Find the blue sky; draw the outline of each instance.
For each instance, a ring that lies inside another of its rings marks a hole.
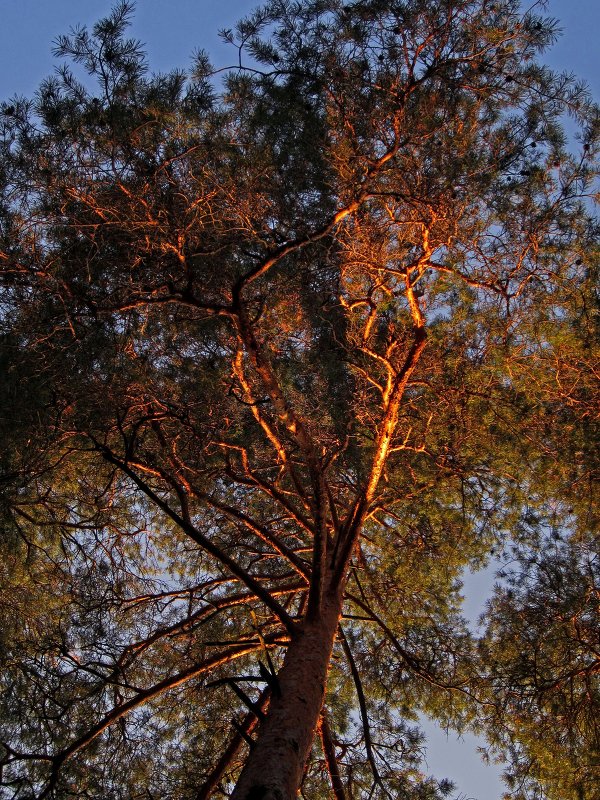
[[[5,99],[15,93],[30,95],[43,77],[52,71],[51,41],[75,23],[92,23],[112,6],[110,0],[0,0],[0,98]],[[146,44],[150,62],[154,70],[166,70],[172,67],[185,67],[193,50],[201,46],[210,52],[215,63],[225,65],[229,51],[218,41],[217,29],[229,26],[256,5],[255,0],[138,0],[133,33]],[[600,28],[600,3],[596,0],[549,0],[548,13],[559,20],[565,32],[557,44],[547,55],[548,64],[558,69],[572,71],[587,80],[596,96],[600,98],[600,51],[597,45],[597,33]]]
[[[41,79],[53,71],[51,44],[54,38],[76,23],[92,23],[110,9],[112,0],[0,0],[0,101],[16,94],[32,95]],[[231,25],[256,5],[255,0],[138,0],[132,33],[145,43],[152,69],[160,72],[175,67],[186,67],[194,50],[203,48],[210,52],[214,65],[223,66],[230,62],[229,49],[219,42],[217,30]],[[596,99],[600,99],[600,50],[597,39],[600,28],[600,0],[549,0],[548,13],[559,20],[564,32],[557,45],[546,54],[546,62],[555,69],[572,72],[587,81]],[[469,736],[459,742],[432,727],[427,727],[430,741],[427,753],[427,768],[438,777],[449,777],[457,783],[457,797],[461,800],[500,800],[503,791],[497,768],[484,766],[476,753],[477,739]],[[482,610],[485,592],[490,586],[490,576],[484,574],[470,579],[467,584],[471,612],[475,615]]]

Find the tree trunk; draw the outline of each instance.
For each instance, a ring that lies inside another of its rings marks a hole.
[[[341,610],[341,598],[325,595],[321,612],[317,620],[306,620],[298,636],[293,639],[288,648],[283,666],[278,675],[279,692],[275,686],[269,708],[230,800],[294,800],[297,796],[316,730],[324,698],[327,675]]]

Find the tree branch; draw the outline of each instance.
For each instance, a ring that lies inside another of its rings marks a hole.
[[[321,715],[319,728],[325,760],[333,792],[335,796],[336,800],[346,800],[346,796],[335,752],[335,746],[329,725],[327,712],[324,706]]]
[[[414,339],[404,362],[395,379],[391,395],[376,439],[375,450],[368,476],[351,509],[340,529],[332,559],[334,570],[333,585],[339,585],[345,573],[362,526],[374,496],[390,450],[393,437],[397,424],[399,408],[409,379],[414,371],[426,344],[426,333],[424,325],[416,326]]]
[[[194,800],[209,800],[226,770],[233,760],[244,743],[245,737],[250,735],[256,728],[259,722],[257,715],[253,712],[249,712],[238,726],[230,741],[196,795]],[[270,699],[271,689],[267,686],[262,692],[255,704],[257,708],[264,712]]]
[[[231,557],[198,530],[190,521],[186,520],[176,512],[161,498],[123,461],[117,457],[105,446],[96,441],[92,440],[105,459],[116,466],[133,481],[138,488],[167,516],[178,525],[181,530],[207,552],[219,561],[226,567],[256,595],[275,615],[282,623],[290,635],[296,635],[296,623],[285,610],[262,585],[251,576]]]
[[[144,690],[140,690],[133,698],[115,707],[105,715],[100,721],[79,737],[67,747],[52,757],[52,769],[48,785],[40,795],[40,800],[51,793],[56,784],[61,766],[76,753],[84,748],[95,739],[109,727],[135,709],[157,696],[215,668],[247,654],[264,648],[264,641],[253,642],[235,645],[227,651],[218,653],[202,662],[165,679]],[[46,756],[41,756],[44,760],[48,760]]]
[[[373,747],[367,708],[366,700],[359,672],[354,658],[342,628],[340,625],[339,632],[341,644],[349,664],[356,690],[359,706],[364,736],[366,754],[369,762],[375,783],[379,785],[384,789],[383,784],[377,768]]]

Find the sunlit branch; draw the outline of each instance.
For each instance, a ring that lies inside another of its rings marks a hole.
[[[139,605],[146,603],[156,602],[163,599],[183,599],[193,597],[199,592],[204,592],[210,589],[223,585],[232,581],[232,578],[217,578],[189,587],[153,593],[147,593],[122,599],[122,605],[125,606],[125,611],[132,609]]]
[[[324,571],[327,555],[328,538],[326,512],[327,504],[327,484],[316,446],[309,433],[306,424],[292,408],[285,397],[270,360],[256,337],[245,306],[238,297],[235,304],[240,340],[249,355],[255,370],[261,379],[263,387],[271,399],[276,412],[304,456],[310,477],[312,492],[312,512],[314,520],[314,536],[311,581],[309,595],[308,615],[313,618],[319,613],[324,587]]]
[[[382,399],[384,398],[386,391],[380,383],[372,377],[372,375],[366,370],[359,366],[359,365],[349,361],[348,364],[351,369],[355,370],[370,384],[378,391]]]
[[[254,400],[250,385],[245,375],[243,367],[243,352],[240,348],[234,361],[235,373],[245,391],[254,417],[275,450],[280,463],[288,474],[299,498],[308,511],[310,507],[310,502],[305,489],[284,444],[279,437],[273,427],[261,412],[259,406]],[[315,533],[311,525],[310,529],[311,537]]]
[[[174,286],[166,284],[159,287],[149,287],[147,293],[141,293],[137,296],[133,293],[129,295],[127,300],[120,303],[109,304],[105,303],[100,305],[95,302],[90,302],[90,308],[97,315],[129,311],[150,306],[170,305],[184,306],[205,312],[209,316],[232,317],[231,309],[227,306],[216,304],[204,303],[198,299],[190,291],[177,290]]]
[[[235,645],[225,652],[218,653],[202,662],[165,679],[145,689],[138,691],[133,698],[115,707],[85,733],[60,752],[52,755],[52,769],[48,785],[40,796],[40,800],[52,792],[57,780],[60,769],[66,761],[89,744],[109,727],[135,709],[157,696],[213,669],[255,651],[264,649],[264,642],[259,642]]]
[[[138,657],[148,648],[155,643],[165,638],[172,638],[182,635],[188,635],[201,622],[207,621],[220,612],[233,607],[247,604],[257,599],[254,594],[246,593],[241,593],[231,596],[217,598],[213,600],[203,599],[205,606],[184,619],[165,627],[159,629],[149,636],[126,646],[116,662],[118,668],[129,667],[134,659]],[[289,584],[268,590],[272,596],[287,596],[306,589],[304,584]]]
[[[340,209],[318,230],[299,239],[285,244],[280,247],[252,270],[248,272],[239,279],[233,291],[234,305],[238,304],[244,290],[248,285],[271,270],[274,266],[287,256],[303,248],[324,238],[342,221],[348,216],[354,213],[360,206],[366,195],[362,194],[359,198]]]
[[[245,465],[246,472],[243,476],[231,469],[227,469],[227,474],[235,481],[245,484],[255,486],[276,503],[281,506],[285,513],[312,539],[313,535],[313,526],[309,519],[292,504],[286,495],[291,493],[278,489],[274,484],[263,479]],[[306,537],[298,537],[302,540],[306,541]]]
[[[271,546],[280,555],[286,559],[295,570],[308,579],[309,571],[305,562],[272,531],[238,509],[217,499],[198,488],[195,483],[183,476],[185,468],[174,452],[169,452],[168,458],[174,462],[174,467],[179,470],[179,481],[175,480],[161,469],[150,472],[161,476],[164,480],[172,485],[178,494],[184,512],[183,516],[188,521],[187,498],[189,494],[220,511],[232,520],[242,524],[255,535]],[[167,450],[167,442],[157,422],[155,426],[162,447]],[[131,466],[135,463],[130,461]]]
[[[426,345],[426,334],[424,326],[417,326],[414,339],[405,360],[396,377],[393,389],[378,432],[369,474],[340,531],[336,545],[338,552],[334,552],[335,563],[334,582],[337,586],[344,575],[363,522],[369,511],[370,504],[373,499],[391,447],[397,424],[399,408],[408,382]]]

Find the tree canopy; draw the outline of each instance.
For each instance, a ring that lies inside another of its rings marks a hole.
[[[123,0],[90,30],[77,27],[55,43],[63,66],[29,99],[16,97],[0,105],[0,342],[1,384],[0,781],[5,798],[138,798],[259,800],[393,798],[439,800],[453,787],[423,774],[419,715],[486,735],[492,752],[505,760],[513,798],[597,800],[600,751],[598,507],[598,227],[594,214],[600,117],[584,86],[543,66],[539,57],[557,33],[539,1],[525,12],[515,0],[272,0],[223,35],[235,54],[236,67],[216,72],[202,52],[189,72],[150,73],[141,44],[127,36],[133,5]],[[493,558],[508,564],[476,633],[461,612],[461,574]],[[577,136],[563,131],[567,114]]]

